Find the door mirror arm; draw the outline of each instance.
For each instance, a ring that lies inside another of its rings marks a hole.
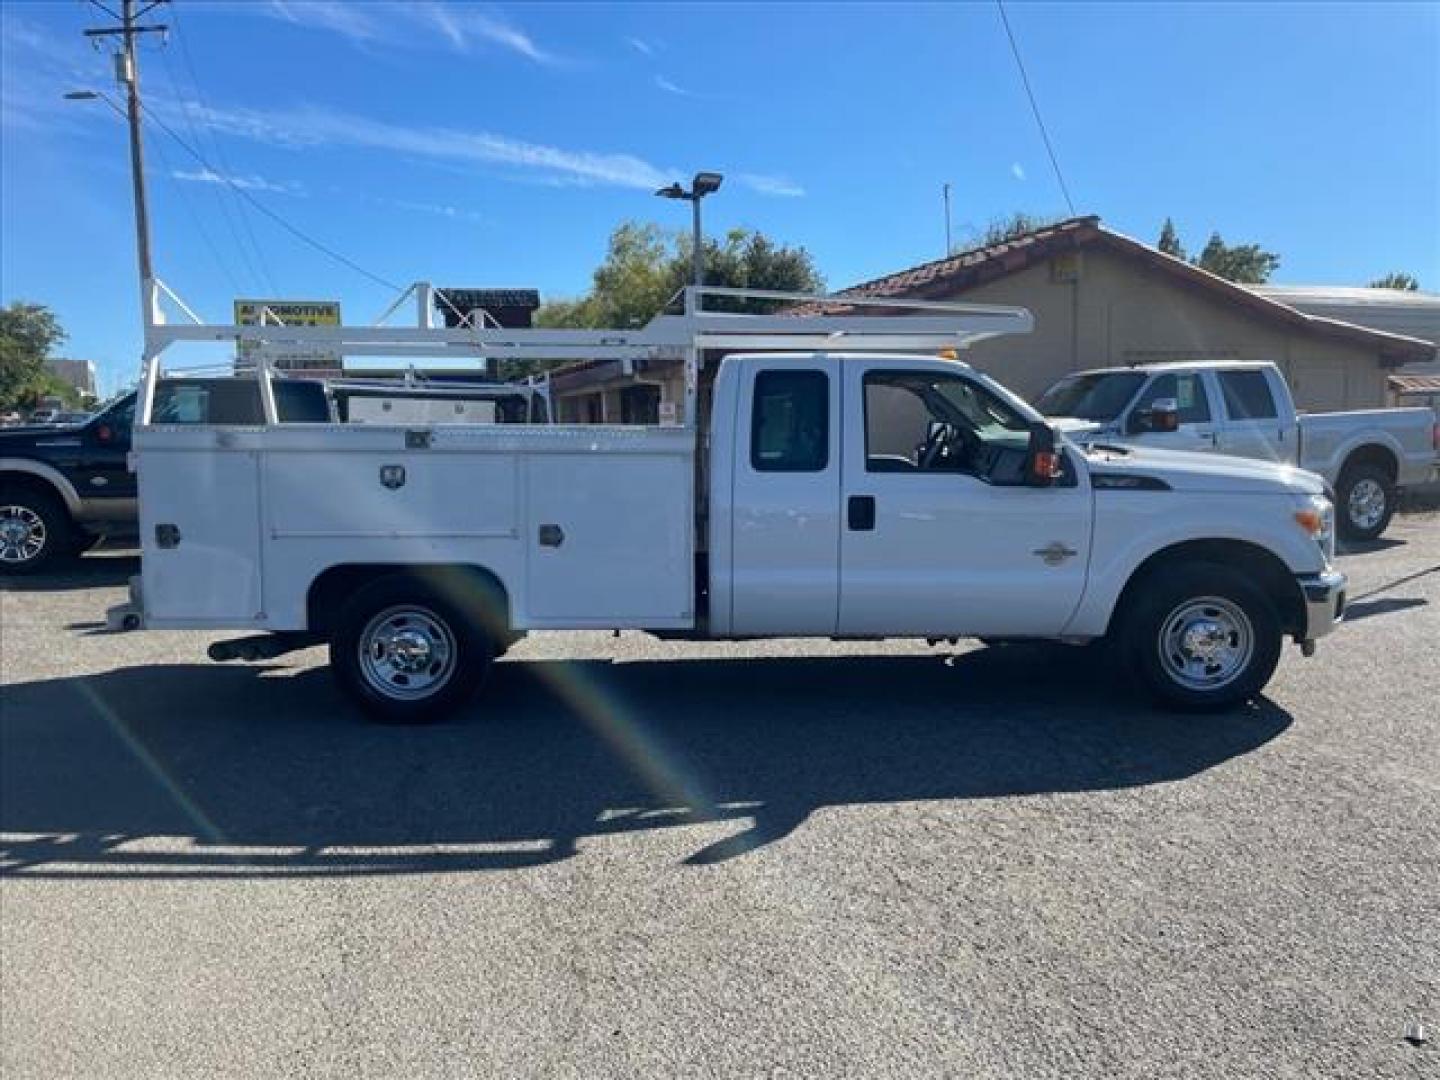
[[[1137,434],[1147,432],[1167,433],[1178,431],[1180,424],[1178,401],[1172,398],[1161,398],[1154,401],[1148,409],[1137,409],[1132,412],[1126,422],[1125,429],[1127,434]]]

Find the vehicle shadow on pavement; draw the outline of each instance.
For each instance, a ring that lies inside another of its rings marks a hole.
[[[1186,716],[1158,713],[1118,692],[1090,650],[1025,645],[974,650],[958,655],[501,663],[474,709],[449,724],[407,729],[363,724],[340,697],[325,669],[204,665],[153,666],[8,686],[0,729],[0,874],[33,876],[273,876],[468,871],[541,865],[571,857],[581,839],[720,819],[751,823],[734,836],[688,857],[690,864],[720,862],[785,837],[819,807],[900,801],[970,799],[1125,788],[1186,778],[1262,746],[1290,726],[1290,715],[1266,700],[1220,715]]]
[[[0,579],[0,591],[21,592],[59,592],[111,587],[124,587],[131,577],[141,572],[140,556],[131,554],[101,554],[83,557],[55,570],[23,576],[7,576]]]

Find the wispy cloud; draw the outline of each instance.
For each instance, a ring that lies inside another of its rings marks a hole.
[[[751,173],[741,173],[735,178],[742,184],[761,194],[779,197],[802,197],[807,193],[802,186],[785,177]]]
[[[78,41],[58,34],[13,13],[13,4],[0,19],[0,127],[53,133],[81,131],[87,125],[113,117],[101,103],[82,104],[63,100],[64,92],[108,83],[110,77],[105,60]]]
[[[496,11],[429,0],[409,0],[405,2],[377,0],[367,3],[342,3],[335,0],[270,0],[265,4],[242,5],[239,10],[279,19],[301,26],[337,34],[359,47],[368,48],[383,41],[386,47],[423,48],[435,46],[467,54],[480,47],[493,45],[540,64],[556,64],[560,58],[538,45],[528,33]]]
[[[225,175],[207,168],[190,171],[182,170],[173,170],[170,175],[175,179],[183,181],[233,186],[237,189],[300,196],[304,195],[304,190],[299,184],[274,182],[258,175]]]
[[[654,84],[663,91],[677,96],[688,97],[696,96],[693,93],[680,86],[669,79],[661,75],[654,76]]]
[[[462,221],[474,224],[484,223],[484,217],[476,211],[447,204],[385,198],[377,200],[383,204],[410,212],[440,217],[454,221]]]
[[[630,36],[625,39],[632,48],[644,55],[648,57],[653,56],[656,51],[655,45],[650,42],[638,37]]]
[[[1014,178],[1020,181],[1026,180],[1026,173],[1019,162],[1011,162],[1010,171]]]
[[[354,42],[372,42],[383,36],[383,25],[372,16],[372,12],[379,11],[384,5],[365,6],[332,0],[270,0],[266,5],[246,5],[235,10],[248,10],[266,14],[294,24],[334,32]]]
[[[217,131],[288,148],[331,146],[380,150],[442,161],[456,161],[511,168],[561,179],[643,189],[661,186],[676,169],[661,169],[637,156],[625,153],[568,149],[487,132],[393,124],[333,110],[309,107],[283,111],[190,107],[192,120]]]

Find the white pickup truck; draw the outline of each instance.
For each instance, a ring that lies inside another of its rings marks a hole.
[[[152,628],[234,628],[262,632],[212,646],[212,658],[258,659],[324,640],[343,690],[373,715],[398,722],[431,718],[457,706],[477,688],[494,658],[528,630],[636,628],[675,638],[1039,638],[1081,644],[1111,638],[1128,667],[1161,702],[1180,708],[1222,708],[1261,691],[1288,636],[1309,652],[1343,615],[1346,579],[1331,566],[1333,513],[1317,477],[1297,469],[1237,459],[1143,449],[1083,449],[1056,432],[1030,406],[969,366],[936,353],[996,334],[1029,330],[1024,310],[913,302],[921,315],[800,319],[701,312],[698,290],[688,290],[686,316],[660,316],[640,331],[482,331],[472,346],[492,355],[630,355],[682,347],[688,375],[685,426],[463,425],[404,427],[274,423],[239,428],[155,425],[143,410],[135,434],[144,562],[129,604],[111,611],[111,624]],[[696,378],[704,349],[729,350],[707,395]],[[169,334],[152,328],[143,396]],[[214,337],[280,330],[227,326]],[[320,340],[315,328],[297,328],[297,345]],[[780,296],[709,288],[703,293]]]
[[[1149,445],[1168,449],[1218,453],[1298,465],[1323,477],[1337,495],[1340,535],[1353,540],[1373,540],[1385,530],[1394,511],[1399,490],[1431,479],[1440,453],[1440,426],[1432,409],[1405,408],[1298,414],[1282,373],[1271,363],[1205,362],[1084,370],[1061,379],[1036,400],[1036,408],[1072,437],[1084,441]]]

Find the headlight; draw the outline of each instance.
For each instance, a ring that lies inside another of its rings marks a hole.
[[[1312,535],[1328,563],[1334,557],[1335,524],[1333,504],[1328,499],[1321,496],[1312,496],[1308,501],[1308,505],[1294,513],[1293,518],[1299,526]]]

